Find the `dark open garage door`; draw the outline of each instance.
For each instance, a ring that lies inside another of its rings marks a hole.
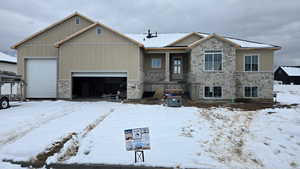
[[[99,74],[92,76],[88,76],[88,74],[84,75],[80,75],[76,74],[72,77],[72,94],[73,98],[111,98],[116,96],[119,90],[120,96],[121,97],[126,97],[127,81],[127,77],[112,77],[115,76],[117,75],[113,75],[109,77],[101,77],[103,76],[107,76],[107,74]]]

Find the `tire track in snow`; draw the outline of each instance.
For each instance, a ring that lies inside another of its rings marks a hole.
[[[71,106],[65,107],[64,108],[62,111],[57,111],[57,113],[51,114],[50,116],[44,117],[43,116],[39,119],[35,121],[32,123],[28,123],[18,127],[18,128],[12,131],[7,132],[7,134],[5,134],[1,135],[0,144],[0,149],[5,145],[9,143],[12,143],[19,139],[23,137],[28,133],[35,129],[47,124],[52,121],[60,118],[70,114],[70,113],[74,112],[74,109],[71,104]],[[62,114],[58,112],[64,112]],[[50,109],[49,111],[51,111]]]
[[[205,143],[208,147],[206,150],[206,152],[221,163],[226,165],[230,168],[242,168],[263,169],[264,167],[263,163],[258,159],[256,158],[254,154],[250,152],[246,152],[243,148],[244,142],[244,138],[249,132],[249,127],[252,120],[255,112],[240,112],[238,111],[230,112],[226,109],[222,110],[213,109],[209,110],[206,109],[202,111],[201,110],[200,115],[210,123],[211,127],[215,134],[210,138],[206,141],[201,144],[205,145]]]
[[[35,167],[43,167],[48,159],[50,160],[48,161],[58,161],[60,162],[65,161],[72,157],[76,155],[80,145],[81,140],[85,138],[89,132],[93,130],[96,127],[108,116],[115,110],[113,109],[112,108],[109,112],[102,115],[90,124],[84,128],[81,132],[76,132],[70,133],[66,136],[64,137],[60,140],[55,142],[48,146],[48,148],[42,152],[38,154],[29,161],[29,165]],[[13,161],[16,163],[18,162]]]
[[[90,132],[95,128],[105,119],[115,110],[113,109],[112,109],[107,113],[106,113],[98,118],[92,123],[87,126],[84,130],[79,133],[76,133],[67,144],[69,144],[65,146],[66,148],[61,151],[56,157],[57,161],[61,162],[69,159],[73,156],[77,156],[76,155],[79,149],[81,140],[85,138],[88,134]]]

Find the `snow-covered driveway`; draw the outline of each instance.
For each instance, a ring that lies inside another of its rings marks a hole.
[[[70,133],[76,132],[80,132],[96,119],[113,111],[113,107],[107,102],[78,102],[56,101],[44,101],[40,102],[36,102],[14,103],[12,108],[4,110],[0,110],[0,115],[1,119],[0,126],[0,159],[28,160],[46,149],[49,145]],[[5,164],[0,162],[0,168],[3,169]]]

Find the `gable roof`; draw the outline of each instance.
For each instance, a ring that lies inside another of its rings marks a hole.
[[[193,34],[198,34],[200,38],[201,37],[206,38],[209,36],[214,35],[212,34],[197,32],[194,32],[190,33],[159,33],[157,37],[149,38],[145,37],[148,35],[146,33],[142,34],[124,34],[131,38],[143,44],[145,48],[164,48],[172,45],[192,35]],[[276,50],[281,48],[281,47],[273,45],[262,43],[251,41],[236,38],[223,36],[214,34],[223,40],[228,42],[236,46],[239,46],[239,49],[274,49]]]
[[[289,76],[300,76],[300,67],[298,66],[280,66],[281,69]]]
[[[192,48],[210,39],[215,38],[230,44],[233,45],[233,46],[238,48],[241,47],[240,45],[230,40],[226,39],[225,38],[214,33],[210,35],[205,37],[205,38],[199,40],[189,45],[190,48]]]
[[[45,32],[60,24],[69,19],[75,16],[79,16],[93,23],[94,23],[94,21],[85,16],[82,15],[77,12],[76,12],[72,14],[53,24],[52,24],[45,28],[40,31],[37,32],[21,41],[10,47],[13,49],[15,49],[19,46],[28,41]]]
[[[167,45],[167,46],[171,46],[187,38],[192,36],[193,35],[199,36],[200,38],[204,38],[204,36],[200,35],[201,34],[194,32],[192,32],[183,37],[178,39],[178,40],[175,41]]]
[[[263,43],[252,41],[236,38],[232,37],[222,36],[223,38],[231,41],[239,45],[240,45],[240,49],[255,48],[269,48],[280,49],[281,47],[279,46]],[[211,34],[205,33],[197,32],[200,34],[205,37],[210,35]]]
[[[38,32],[19,42],[10,47],[15,50],[17,47],[43,33],[62,23],[70,18],[74,16],[79,16],[89,21],[94,24],[88,26],[76,32],[62,40],[55,43],[55,47],[58,47],[65,42],[71,39],[92,28],[97,25],[101,26],[127,39],[141,47],[148,49],[168,48],[171,49],[177,47],[171,46],[193,35],[196,35],[203,38],[193,43],[188,46],[180,46],[182,47],[189,48],[194,46],[200,43],[213,37],[215,37],[221,40],[229,43],[240,49],[267,49],[278,50],[282,47],[269,44],[262,43],[251,41],[230,37],[222,36],[214,34],[210,34],[198,32],[184,33],[164,33],[160,34],[156,37],[151,38],[147,38],[147,34],[124,34],[117,31],[103,24],[98,22],[94,22],[94,21],[76,12],[71,15],[53,24]]]
[[[12,63],[16,64],[17,62],[17,58],[6,54],[1,52],[0,53],[0,62],[5,62]]]
[[[59,46],[68,41],[85,32],[97,26],[100,26],[105,28],[115,33],[120,36],[125,38],[141,47],[145,46],[141,43],[121,33],[103,24],[99,22],[95,22],[95,23],[89,26],[78,31],[62,40],[59,41],[54,44],[54,46],[58,48]]]

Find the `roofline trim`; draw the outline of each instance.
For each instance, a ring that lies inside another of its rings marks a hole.
[[[212,38],[216,38],[223,41],[231,44],[235,47],[237,48],[241,48],[241,46],[231,41],[226,39],[221,36],[218,35],[214,33],[210,35],[191,44],[187,47],[192,48],[193,48],[201,43],[205,42],[205,41],[210,39]]]
[[[17,62],[9,61],[0,60],[1,63],[6,63],[13,64],[17,64]]]
[[[196,35],[200,37],[200,38],[204,38],[205,37],[201,35],[196,32],[192,32],[188,34],[183,37],[182,37],[167,45],[165,46],[171,46],[189,37],[193,35]]]
[[[137,41],[117,31],[99,22],[93,22],[95,23],[78,31],[72,34],[64,39],[59,41],[54,44],[55,47],[58,48],[64,43],[68,41],[85,32],[98,25],[99,26],[103,27],[119,35],[120,36],[121,36],[138,45],[139,47],[143,47],[144,45]]]
[[[243,50],[257,50],[261,49],[276,50],[280,50],[283,48],[279,46],[275,46],[277,47],[241,47],[238,49]]]
[[[190,48],[188,47],[147,47],[143,49],[147,50],[186,50]]]
[[[74,12],[74,13],[64,18],[63,19],[56,22],[37,32],[28,37],[12,46],[11,45],[11,49],[15,49],[24,43],[28,41],[45,32],[60,24],[69,19],[75,16],[79,16],[89,21],[90,22],[95,23],[93,22],[96,22],[91,19],[77,12]]]

